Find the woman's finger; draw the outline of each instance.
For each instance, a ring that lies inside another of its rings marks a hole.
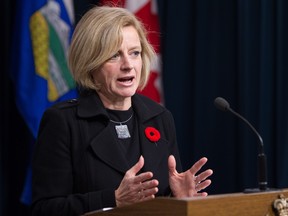
[[[175,173],[177,173],[176,166],[176,161],[174,156],[172,155],[170,155],[168,159],[168,164],[169,174],[171,175]]]
[[[206,157],[204,157],[202,158],[195,163],[194,164],[190,169],[189,169],[192,175],[196,175],[197,172],[205,165],[208,160]]]
[[[126,172],[127,175],[130,176],[135,176],[141,169],[144,165],[144,157],[141,155],[137,163]]]
[[[203,190],[209,186],[212,182],[210,179],[208,179],[198,184],[196,184],[195,189],[197,192],[197,193],[202,190]]]
[[[195,183],[199,183],[203,181],[207,178],[213,174],[213,170],[209,169],[205,171],[196,176],[195,175],[194,181],[195,179]]]

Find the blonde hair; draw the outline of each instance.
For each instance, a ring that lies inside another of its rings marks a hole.
[[[142,50],[141,54],[142,60],[142,70],[138,89],[141,90],[145,87],[149,78],[151,61],[155,56],[155,52],[153,48],[146,38],[146,31],[142,23],[130,12],[124,8],[105,6],[96,6],[91,9],[81,18],[74,31],[70,48],[68,61],[69,67],[75,80],[79,86],[88,89],[99,90],[99,86],[96,86],[93,80],[91,73],[95,71],[97,72],[106,61],[119,51],[123,39],[122,34],[122,27],[133,26],[138,33],[140,40]]]

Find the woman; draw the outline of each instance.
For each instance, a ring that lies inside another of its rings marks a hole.
[[[144,96],[139,95],[135,92],[144,88],[149,76],[150,63],[155,54],[152,47],[148,42],[142,25],[133,14],[122,8],[102,6],[93,8],[84,15],[77,25],[72,39],[69,57],[69,65],[75,80],[81,89],[80,98],[56,104],[44,113],[40,127],[33,162],[33,202],[32,211],[34,215],[78,215],[91,211],[107,207],[119,207],[138,202],[152,199],[156,196],[173,196],[179,198],[194,196],[206,196],[207,192],[199,192],[210,185],[211,181],[207,179],[213,172],[209,169],[197,175],[196,174],[207,161],[206,157],[201,159],[185,172],[179,173],[181,169],[173,118],[168,110]]]

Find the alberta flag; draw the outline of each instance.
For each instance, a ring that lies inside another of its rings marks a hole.
[[[140,93],[149,97],[155,101],[164,104],[164,98],[162,85],[161,62],[160,37],[160,28],[158,14],[157,0],[104,0],[100,1],[101,6],[107,4],[109,5],[114,4],[114,5],[123,7],[127,9],[131,12],[135,14],[135,15],[144,25],[148,32],[148,41],[152,44],[157,55],[151,66],[150,78],[146,86]]]
[[[16,103],[19,111],[26,123],[34,138],[36,138],[39,125],[44,110],[55,102],[76,97],[77,93],[75,85],[67,65],[67,56],[70,40],[73,32],[74,18],[73,0],[19,0],[16,4],[17,9],[13,32],[12,56],[11,61],[12,65],[11,76],[14,86]],[[29,204],[30,192],[29,172],[28,173],[22,201]]]

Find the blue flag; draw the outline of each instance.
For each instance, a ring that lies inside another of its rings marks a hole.
[[[18,0],[17,5],[16,15],[12,48],[12,65],[11,76],[14,86],[16,103],[19,111],[26,123],[34,138],[36,138],[40,122],[42,115],[46,108],[59,101],[77,97],[77,90],[71,74],[67,65],[67,55],[70,42],[73,31],[74,17],[73,0]],[[31,200],[31,196],[26,193],[31,193],[28,187],[31,183],[30,172],[28,167],[27,179],[22,201],[28,204]]]

